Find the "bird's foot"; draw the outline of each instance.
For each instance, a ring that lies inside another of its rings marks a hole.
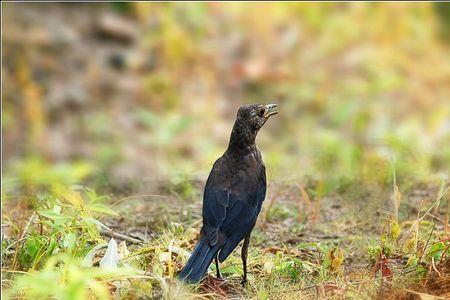
[[[222,279],[222,275],[219,273],[217,273],[216,276],[217,279]]]
[[[241,282],[241,285],[244,287],[248,286],[247,285],[247,278],[243,278]]]

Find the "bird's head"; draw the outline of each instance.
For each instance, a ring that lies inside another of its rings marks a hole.
[[[263,104],[247,104],[249,105],[244,105],[239,108],[237,115],[237,121],[243,126],[247,127],[247,128],[256,132],[261,128],[262,128],[266,121],[273,115],[278,113],[277,107],[279,107],[275,104],[261,105]]]
[[[236,120],[231,134],[229,146],[228,147],[229,151],[240,153],[255,145],[256,135],[270,117],[278,113],[276,104],[263,105],[261,104],[249,104],[240,107],[238,111]]]

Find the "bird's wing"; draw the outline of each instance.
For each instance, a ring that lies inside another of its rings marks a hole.
[[[230,195],[229,180],[227,175],[228,171],[225,164],[224,165],[220,158],[214,165],[206,183],[203,199],[203,233],[206,237],[210,245],[213,246],[218,242],[218,229],[222,224],[226,216],[228,207],[230,203]]]
[[[226,236],[226,240],[221,248],[219,255],[219,261],[222,262],[227,258],[236,247],[252,230],[255,224],[264,200],[266,192],[266,179],[264,166],[262,166],[261,171],[256,177],[257,179],[256,188],[253,193],[250,200],[245,202],[240,200],[235,202],[234,206],[229,205],[226,218],[219,230]],[[230,202],[232,202],[233,197],[231,197]],[[251,196],[248,193],[247,196]]]
[[[265,170],[263,165],[257,165],[254,170],[250,169],[234,171],[237,173],[231,175],[229,170],[226,165],[219,160],[215,164],[209,176],[205,187],[203,209],[203,234],[205,234],[211,246],[215,245],[222,234],[227,238],[239,231],[239,241],[252,230],[265,196],[266,186]]]

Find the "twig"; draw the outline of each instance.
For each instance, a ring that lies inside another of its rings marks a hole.
[[[446,299],[446,298],[434,295],[431,296],[427,294],[423,293],[422,293],[408,289],[404,289],[404,291],[406,291],[415,295],[419,296],[420,299],[425,299],[427,298],[421,296],[428,296],[432,297],[429,299],[434,299],[438,300],[442,299]]]
[[[432,267],[437,274],[438,274],[438,277],[442,277],[441,273],[438,271],[435,265],[434,261],[434,257],[431,257],[431,263]]]
[[[115,232],[111,230],[110,231],[106,230],[102,230],[101,229],[100,234],[115,238],[116,238],[127,241],[131,243],[138,244],[142,244],[143,242],[144,241],[131,237]]]
[[[417,226],[417,228],[420,224],[420,223],[431,211],[440,201],[447,193],[450,189],[450,187],[448,187],[444,189],[444,185],[441,185],[441,188],[436,199],[433,203],[427,210],[423,215],[424,216],[418,217],[418,218],[412,226],[408,234],[406,235],[409,236],[412,232],[414,227]],[[418,215],[419,216],[419,212]]]
[[[17,240],[13,242],[6,248],[5,248],[4,252],[7,254],[10,254],[14,252],[8,252],[10,248],[11,248],[16,245],[16,244],[21,242],[27,238],[25,237],[22,238]]]
[[[316,288],[317,285],[315,284],[316,285],[312,285],[304,287],[299,289],[301,291],[309,289]]]
[[[27,274],[31,274],[28,272],[16,270],[2,269],[1,268],[1,272],[4,273],[12,273]]]
[[[430,213],[429,215],[434,219],[444,224],[445,226],[446,221],[439,217],[435,215]]]

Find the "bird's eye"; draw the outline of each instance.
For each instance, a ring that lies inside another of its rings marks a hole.
[[[264,116],[265,110],[266,109],[262,108],[259,110],[259,116]]]

